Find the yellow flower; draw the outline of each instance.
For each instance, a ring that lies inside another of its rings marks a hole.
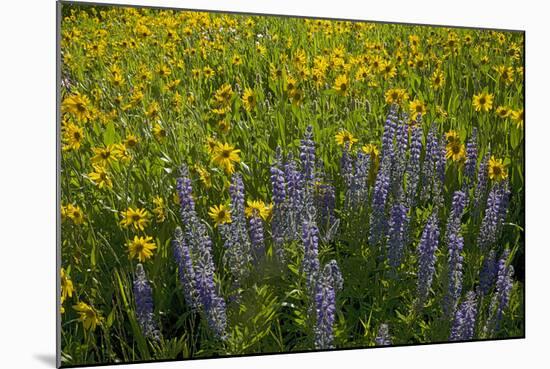
[[[499,117],[504,119],[505,118],[509,117],[512,113],[511,109],[505,106],[498,106],[496,109],[496,115]]]
[[[441,89],[439,88],[443,87],[445,81],[445,77],[442,71],[438,69],[439,70],[435,70],[431,78],[431,82],[433,90]]]
[[[458,139],[451,141],[450,140],[446,147],[446,157],[447,159],[451,159],[456,162],[462,162],[465,158],[465,148],[463,144],[462,145],[460,141],[461,140]]]
[[[409,35],[409,43],[410,47],[414,49],[419,46],[420,40],[418,36],[416,35]]]
[[[368,80],[369,76],[370,73],[368,68],[364,66],[362,66],[357,70],[356,75],[356,79],[359,81],[363,82]]]
[[[151,35],[152,34],[150,30],[143,24],[138,24],[134,30],[137,35],[143,38],[144,38]]]
[[[507,178],[508,174],[507,173],[506,167],[503,163],[503,159],[497,159],[493,156],[492,156],[489,161],[488,170],[489,178],[493,180],[500,181]]]
[[[63,150],[67,151],[72,150],[78,150],[84,137],[83,130],[82,128],[78,126],[73,123],[69,123],[68,125],[63,128],[63,141],[64,143]]]
[[[258,217],[258,216],[265,220],[267,219],[270,213],[270,208],[261,200],[247,200],[247,206],[245,210],[245,213],[247,217]]]
[[[426,66],[426,62],[423,54],[419,54],[415,56],[414,63],[414,67],[418,68],[416,69],[421,69],[425,67]]]
[[[72,282],[66,272],[64,268],[61,268],[60,272],[61,282],[61,297],[63,301],[67,298],[71,298],[73,294],[74,291],[74,287]]]
[[[153,250],[157,248],[154,242],[152,242],[153,238],[148,236],[142,237],[134,236],[134,239],[132,241],[128,241],[127,245],[129,250],[129,255],[130,259],[137,258],[141,263],[152,257],[153,253],[152,249]]]
[[[223,119],[219,121],[218,122],[218,126],[221,132],[225,134],[227,134],[229,131],[231,127],[230,123],[227,119]]]
[[[404,89],[398,88],[393,88],[388,90],[387,90],[385,94],[385,100],[388,105],[395,104],[400,104],[403,102],[407,101],[409,97],[407,93]]]
[[[375,144],[370,143],[368,144],[367,144],[362,147],[362,151],[370,156],[372,161],[373,160],[375,161],[378,159],[379,155],[379,150]]]
[[[137,209],[129,208],[122,213],[123,217],[124,217],[120,224],[125,227],[129,227],[132,226],[136,229],[143,231],[147,225],[149,221],[148,216],[148,212],[144,209],[143,209],[135,208]]]
[[[117,147],[112,144],[102,147],[96,147],[91,149],[95,155],[91,158],[92,163],[99,164],[106,166],[109,162],[117,160]]]
[[[124,81],[122,77],[119,73],[114,73],[111,77],[111,83],[115,86],[120,86],[124,84]]]
[[[157,123],[153,126],[153,134],[158,141],[162,141],[166,138],[167,134],[166,130],[161,124]]]
[[[382,58],[378,55],[375,55],[371,61],[371,66],[372,70],[377,72],[380,71],[380,68],[383,62],[384,62]]]
[[[524,109],[519,109],[521,110],[513,111],[512,112],[512,121],[513,119],[516,123],[518,129],[522,128],[524,124]]]
[[[255,107],[257,102],[256,99],[254,92],[251,88],[247,87],[244,91],[242,98],[242,101],[245,108],[248,112],[252,111]]]
[[[336,92],[344,96],[348,94],[349,90],[349,84],[348,79],[346,75],[339,75],[335,80],[333,87]]]
[[[206,149],[209,154],[213,154],[213,153],[217,146],[221,144],[221,143],[212,137],[208,136],[206,139],[206,146],[205,144]]]
[[[209,212],[208,213],[209,215],[215,223],[215,227],[216,226],[223,224],[230,223],[231,221],[231,217],[229,208],[225,205],[221,204],[222,205],[216,205],[209,208]]]
[[[221,144],[221,143],[216,146],[213,153],[212,161],[217,165],[223,168],[227,174],[232,174],[234,171],[234,163],[239,163],[240,159],[239,155],[240,151],[239,149],[235,149],[234,146],[225,143]]]
[[[62,113],[69,113],[81,121],[88,121],[91,117],[91,115],[89,107],[90,101],[88,97],[77,92],[76,93],[65,98],[62,103],[61,107]]]
[[[349,148],[350,150],[354,143],[355,143],[359,140],[353,136],[350,132],[344,129],[342,129],[335,135],[335,139],[338,145],[344,147],[348,146],[348,150]]]
[[[232,60],[232,64],[235,65],[240,65],[242,64],[242,60],[241,56],[236,54],[236,55],[233,56]]]
[[[100,314],[94,308],[87,304],[83,302],[79,302],[78,304],[73,306],[73,309],[79,313],[79,319],[82,323],[85,330],[95,331],[97,325],[101,324],[102,318]]]
[[[226,107],[230,104],[233,93],[231,85],[230,85],[226,83],[221,86],[214,94],[214,102],[216,106],[221,107]]]
[[[94,171],[88,174],[89,178],[101,189],[105,187],[112,188],[112,182],[104,166],[100,165],[94,165],[96,164],[93,165]]]
[[[507,85],[511,84],[514,80],[513,75],[514,77],[514,70],[512,67],[501,65],[502,66],[495,67],[500,79],[501,80]]]
[[[410,101],[409,107],[412,120],[413,119],[417,119],[418,115],[423,116],[426,112],[426,106],[421,100],[417,99],[411,102]]]
[[[449,143],[458,142],[456,141],[460,142],[460,138],[458,133],[454,130],[449,130],[445,135],[448,142]]]
[[[158,74],[162,77],[165,77],[170,75],[171,73],[171,71],[167,66],[163,65],[157,69]]]
[[[84,223],[84,215],[80,208],[80,207],[70,204],[68,204],[65,211],[67,216],[72,220],[74,224],[79,225]]]
[[[211,188],[212,186],[211,179],[211,175],[209,171],[205,168],[197,164],[195,167],[196,170],[202,183],[204,184],[206,188]]]
[[[157,197],[153,198],[153,203],[155,206],[152,211],[156,216],[156,221],[159,223],[163,223],[166,219],[166,214],[164,200],[161,196],[155,196]]]
[[[494,95],[483,92],[473,96],[473,105],[475,109],[475,111],[482,111],[486,112],[492,109],[493,97],[493,96]]]
[[[203,68],[203,73],[206,78],[212,78],[215,74],[215,72],[211,67],[207,66]]]
[[[293,89],[290,93],[290,98],[293,105],[300,105],[302,102],[304,97],[303,93],[301,89],[295,88],[297,89]]]
[[[284,87],[285,91],[290,92],[297,88],[297,83],[296,79],[291,76],[287,75],[289,76],[286,76],[286,83]]]
[[[380,67],[381,72],[385,79],[390,79],[396,76],[397,72],[397,70],[395,66],[389,60],[383,62]]]
[[[118,144],[114,144],[114,145],[116,149],[116,155],[118,159],[125,163],[129,162],[131,159],[130,153],[128,151],[126,146],[122,143]]]
[[[138,138],[135,135],[129,134],[126,137],[125,141],[124,139],[124,145],[129,148],[132,148],[136,146],[139,142]]]
[[[158,117],[160,113],[160,107],[158,103],[159,102],[153,101],[149,106],[146,112],[145,113],[146,117],[153,119]]]

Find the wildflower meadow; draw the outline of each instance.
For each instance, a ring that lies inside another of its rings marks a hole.
[[[60,217],[61,239],[60,300],[61,362],[63,366],[214,357],[524,337],[524,36],[522,32],[425,26],[64,3],[60,3]]]

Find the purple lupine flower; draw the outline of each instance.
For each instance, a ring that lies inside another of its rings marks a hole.
[[[178,273],[179,279],[183,288],[184,296],[187,305],[192,309],[198,308],[200,303],[199,301],[195,284],[195,274],[189,248],[185,241],[183,233],[180,227],[176,227],[172,243],[173,253],[178,269]]]
[[[423,231],[418,247],[418,266],[417,297],[416,306],[418,310],[422,309],[428,297],[428,294],[432,283],[433,275],[435,271],[435,262],[436,258],[435,253],[438,247],[439,241],[439,228],[436,213],[434,213],[429,219]]]
[[[196,213],[194,203],[192,199],[192,188],[187,167],[182,165],[181,176],[177,182],[178,193],[181,207],[181,212],[183,228],[182,238],[189,247],[195,280],[195,286],[200,304],[207,318],[209,328],[213,331],[216,336],[221,339],[225,339],[226,318],[225,305],[224,301],[218,294],[214,281],[215,266],[211,255],[212,243],[205,225],[199,218]]]
[[[186,223],[194,217],[196,217],[194,200],[192,196],[192,189],[191,180],[189,176],[188,168],[184,165],[181,169],[181,176],[177,180],[177,185],[176,185],[180,206],[180,212],[182,220],[184,224]]]
[[[408,224],[407,217],[407,208],[401,204],[396,204],[392,207],[389,225],[389,232],[387,246],[388,252],[387,252],[389,264],[395,272],[401,264],[403,258],[403,254],[405,246],[406,232],[406,225]]]
[[[465,207],[466,197],[463,191],[455,191],[453,198],[450,215],[447,224],[446,236],[445,236],[449,254],[448,259],[448,290],[445,298],[443,307],[446,316],[452,317],[456,308],[457,303],[462,291],[462,266],[463,258],[461,254],[464,246],[464,239],[460,233],[461,229],[461,218]]]
[[[422,201],[426,201],[429,198],[432,185],[434,179],[435,167],[437,159],[440,155],[439,142],[437,135],[437,129],[435,124],[432,124],[427,137],[424,161],[422,168],[422,178],[421,197]]]
[[[337,263],[336,260],[331,260],[325,265],[325,269],[330,268],[330,272],[334,282],[334,286],[336,290],[342,290],[344,281],[341,272]]]
[[[284,173],[281,168],[283,167],[282,160],[282,151],[279,145],[276,150],[275,163],[271,167],[270,171],[271,175],[270,179],[271,179],[273,194],[273,199],[274,205],[280,205],[284,203],[286,198],[286,186],[285,182]]]
[[[496,255],[495,250],[490,250],[489,254],[485,256],[483,261],[482,268],[479,275],[479,281],[480,293],[485,296],[490,293],[494,285],[496,278],[498,266],[498,262],[496,259]]]
[[[316,315],[316,325],[314,330],[315,334],[315,345],[316,349],[329,349],[334,348],[333,343],[333,327],[335,319],[336,305],[336,291],[342,289],[343,285],[343,280],[336,261],[334,260],[326,264],[315,286],[315,295],[314,299]]]
[[[231,211],[232,217],[239,219],[244,219],[245,201],[245,196],[244,185],[242,180],[242,176],[238,173],[235,173],[232,178],[232,182],[229,189],[231,201]]]
[[[451,213],[451,217],[456,220],[460,221],[460,219],[464,211],[466,204],[466,196],[464,192],[462,191],[455,191],[453,195]]]
[[[349,167],[349,180],[344,173],[347,184],[346,201],[346,207],[351,210],[356,210],[365,205],[368,194],[368,179],[370,163],[370,156],[362,152],[358,152],[355,167],[355,173],[353,173],[353,166],[350,160]]]
[[[448,242],[448,249],[449,253],[448,260],[448,289],[443,305],[445,316],[452,317],[455,311],[458,300],[462,292],[463,268],[463,256],[461,255],[464,245],[464,238],[458,233],[453,233],[447,236]]]
[[[348,198],[351,191],[351,189],[354,176],[354,169],[350,152],[349,143],[346,143],[345,147],[342,150],[342,156],[340,162],[340,168],[341,174],[344,180],[344,183],[346,187],[347,196]]]
[[[461,224],[461,220],[466,204],[466,194],[462,191],[455,191],[453,195],[452,203],[446,230],[446,235],[457,234],[460,230]],[[449,244],[449,240],[447,238],[447,244]]]
[[[263,223],[261,218],[258,214],[254,214],[249,218],[250,232],[250,237],[256,261],[258,261],[265,255],[264,234]]]
[[[500,228],[500,219],[502,218],[501,207],[504,193],[496,183],[492,188],[488,196],[486,209],[479,232],[477,240],[478,246],[483,250],[485,250],[497,241],[498,231]]]
[[[281,148],[277,146],[275,162],[271,167],[270,171],[271,173],[271,180],[273,195],[273,212],[271,226],[272,224],[272,235],[277,255],[284,261],[283,249],[282,246],[284,241],[286,224],[286,189],[285,176],[283,171],[282,156]]]
[[[330,184],[322,184],[317,187],[317,194],[318,223],[322,231],[323,237],[328,243],[336,233],[339,223],[335,213],[335,188]]]
[[[464,173],[469,182],[472,183],[474,179],[477,165],[478,150],[477,147],[477,128],[473,128],[470,138],[467,142],[466,147],[466,157],[464,169]]]
[[[320,266],[318,256],[318,250],[319,232],[314,220],[307,220],[303,222],[302,241],[304,248],[304,255],[302,263],[302,269],[305,275],[308,291],[312,291]]]
[[[304,137],[301,141],[300,150],[300,160],[302,168],[304,180],[305,180],[305,187],[310,190],[312,189],[315,182],[315,164],[316,159],[315,154],[315,143],[313,140],[313,128],[310,124],[306,129]]]
[[[506,219],[507,214],[510,201],[511,192],[508,181],[504,181],[500,186],[500,203],[499,210],[497,218],[497,234],[500,234],[503,225]]]
[[[410,155],[407,170],[407,203],[410,208],[416,205],[416,200],[417,188],[420,177],[420,161],[422,146],[422,130],[421,126],[412,125],[412,135],[410,149]]]
[[[235,286],[238,286],[242,280],[248,276],[251,259],[251,243],[247,230],[244,205],[245,199],[244,185],[240,174],[236,173],[232,177],[232,182],[229,188],[231,202],[230,205],[232,221],[226,224],[220,225],[219,229],[224,240],[224,244],[226,251],[224,255],[224,262],[228,265],[234,280]]]
[[[475,333],[475,328],[477,317],[477,302],[476,295],[472,290],[466,294],[466,297],[454,314],[454,319],[449,340],[452,341],[458,341],[473,340]]]
[[[387,162],[391,164],[393,161],[393,155],[394,139],[396,131],[398,118],[397,113],[397,107],[395,104],[391,106],[385,122],[384,129],[382,137],[382,142],[381,155],[380,160],[382,163]]]
[[[388,346],[392,345],[392,341],[391,337],[389,333],[389,328],[388,324],[384,323],[381,323],[379,327],[377,335],[375,339],[376,346]]]
[[[392,192],[395,198],[401,198],[403,194],[403,179],[406,168],[406,155],[409,143],[409,124],[406,122],[407,116],[403,115],[399,120],[396,130],[396,144],[394,152],[394,164],[392,167],[392,177],[390,181],[392,185]]]
[[[295,240],[299,239],[300,232],[300,228],[303,224],[305,203],[305,196],[303,174],[297,170],[297,166],[295,161],[289,153],[289,155],[284,170],[287,187],[288,203],[288,218],[287,223],[288,225],[286,229],[287,233],[286,237],[290,240]]]
[[[224,340],[227,338],[226,331],[227,320],[225,303],[222,297],[220,297],[214,283],[213,274],[209,267],[212,262],[210,254],[208,253],[199,258],[197,263],[196,282],[197,288],[199,292],[200,301],[206,315],[208,325],[217,338]]]
[[[482,210],[481,206],[485,199],[488,183],[488,164],[490,156],[490,151],[483,157],[478,169],[477,179],[477,183],[476,187],[474,191],[474,217],[480,214]]]
[[[390,185],[388,172],[389,168],[383,162],[382,165],[378,172],[372,197],[372,211],[370,221],[370,236],[369,240],[370,244],[374,246],[384,239],[386,230],[386,202]]]
[[[509,256],[509,250],[505,250],[498,262],[498,267],[494,293],[490,304],[488,318],[485,328],[485,333],[491,336],[497,334],[500,328],[500,324],[505,310],[508,306],[513,285],[513,279],[514,269],[512,265],[507,265],[507,260]]]
[[[142,264],[137,264],[133,285],[133,292],[135,300],[136,310],[136,318],[141,328],[143,335],[149,338],[159,339],[159,332],[156,324],[154,320],[154,312],[152,290],[143,268]]]

